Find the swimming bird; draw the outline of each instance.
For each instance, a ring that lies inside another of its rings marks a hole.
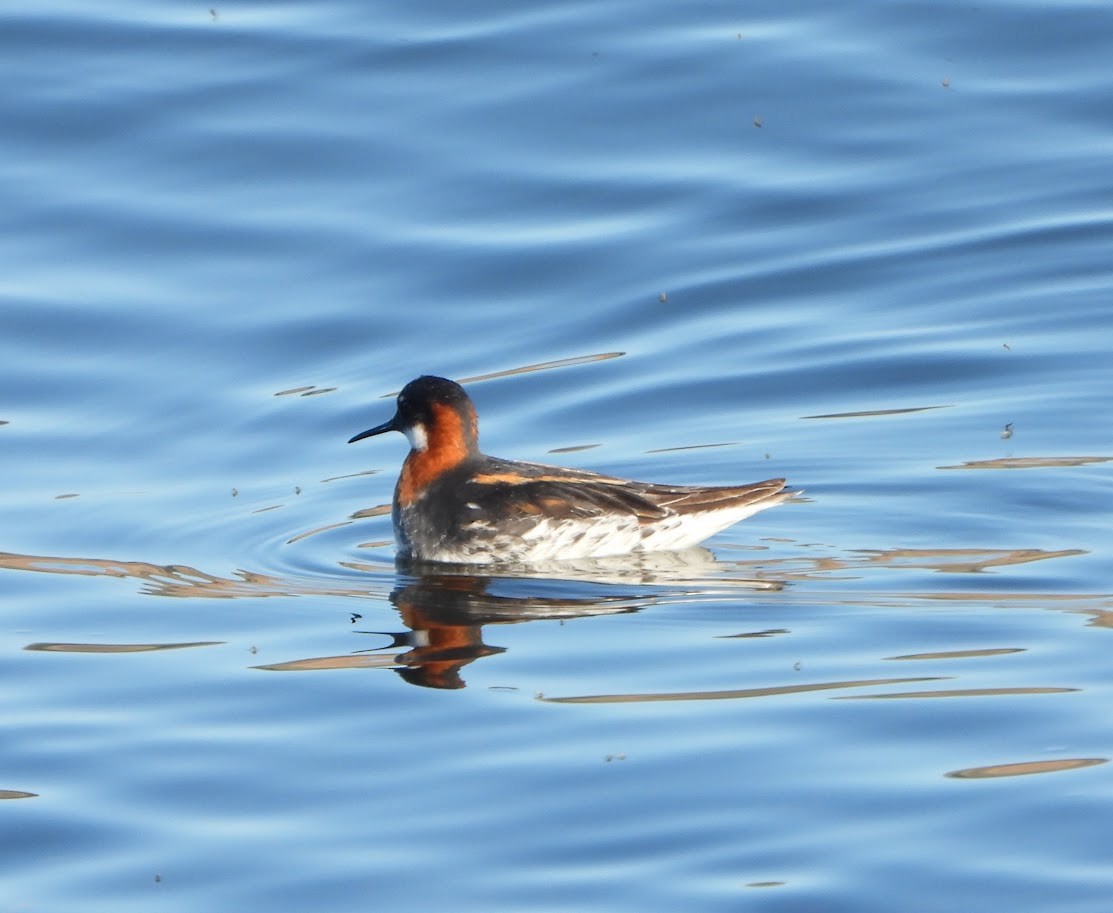
[[[704,487],[646,483],[579,470],[490,457],[479,450],[477,412],[461,385],[439,376],[420,376],[400,391],[394,417],[351,438],[350,443],[391,431],[402,432],[411,444],[393,495],[392,518],[400,558],[459,564],[526,564],[568,559],[593,558],[689,547],[752,514],[793,497],[798,492],[785,490],[785,479],[772,479],[742,486]]]

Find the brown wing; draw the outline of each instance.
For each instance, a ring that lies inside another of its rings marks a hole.
[[[647,496],[657,505],[680,514],[725,509],[755,504],[776,496],[784,490],[786,483],[785,479],[777,478],[741,486],[703,488],[691,487],[648,486]]]
[[[669,515],[670,509],[658,506],[640,493],[620,485],[574,478],[545,477],[536,479],[526,478],[475,479],[465,484],[463,495],[477,512],[505,520],[518,517],[548,517],[560,519],[600,517],[615,512],[635,517],[642,523],[654,522]]]
[[[641,524],[656,522],[670,515],[739,507],[758,502],[777,495],[785,487],[785,479],[775,479],[748,485],[710,488],[643,483],[584,471],[509,461],[492,461],[488,471],[473,476],[465,486],[465,498],[485,512],[502,517],[548,516],[558,518],[587,518],[617,512],[636,517]]]

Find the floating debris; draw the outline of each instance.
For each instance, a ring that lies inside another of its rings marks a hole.
[[[524,366],[460,379],[459,384],[471,383],[545,370],[574,366],[607,360],[623,356],[625,352],[606,352],[581,356],[577,356]]]
[[[596,448],[601,445],[597,443],[592,444],[574,445],[570,446],[555,448],[548,451],[550,453],[555,454],[577,452]]]
[[[727,635],[716,635],[714,639],[732,639],[755,638],[764,638],[789,633],[788,629],[767,629],[764,630]]]
[[[219,641],[204,641],[198,642],[164,643],[80,643],[38,642],[27,645],[22,649],[33,652],[46,652],[96,654],[121,654],[171,650],[198,647],[224,645]]]
[[[1013,469],[1054,468],[1080,466],[1089,464],[1113,461],[1113,456],[1063,456],[1061,457],[1015,457],[976,461],[968,461],[958,465],[939,466],[935,468],[942,470],[975,469]]]
[[[321,480],[322,483],[327,483],[339,480],[354,478],[361,476],[366,476],[373,475],[381,471],[374,468],[374,470],[368,470],[342,475],[326,478]]]
[[[929,660],[975,658],[997,656],[1026,652],[1026,648],[1005,647],[1007,648],[987,648],[963,650],[957,650],[898,655],[884,658],[889,661]]]
[[[1006,777],[1075,770],[1107,763],[1107,758],[1095,757],[1091,758],[1072,758],[1009,763],[964,769],[948,772],[944,776],[957,779],[984,779]]]
[[[328,531],[350,525],[351,521],[343,521],[319,527],[299,533],[286,541],[287,545],[293,544],[309,537]]]
[[[704,449],[708,449],[735,446],[740,442],[731,442],[711,443],[705,444],[685,445],[647,450],[645,453],[649,454]]]
[[[952,404],[946,405],[937,405],[914,407],[868,410],[839,413],[808,415],[801,417],[801,419],[838,419],[883,416],[921,412],[940,409],[951,408]]]
[[[1012,437],[1013,433],[1013,423],[1007,423],[1004,427],[999,436],[1003,439],[1007,439]]]

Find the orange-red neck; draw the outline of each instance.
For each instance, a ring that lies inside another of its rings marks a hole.
[[[421,450],[412,450],[404,462],[398,484],[398,498],[401,506],[407,506],[420,498],[428,486],[444,473],[458,466],[469,457],[478,454],[478,442],[477,421],[474,408],[469,402],[464,412],[444,404],[436,403],[431,405],[432,418],[426,429],[426,447]]]

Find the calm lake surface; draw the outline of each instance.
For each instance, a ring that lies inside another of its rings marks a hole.
[[[216,5],[93,1],[9,8],[0,27],[0,798],[0,910],[5,911],[632,911],[1102,911],[1113,897],[1113,531],[1113,168],[1113,8],[1105,3],[770,3],[240,2]],[[683,553],[483,577],[396,568],[388,508],[404,439],[345,440],[392,414],[390,394],[421,372],[470,379],[487,452],[658,481],[729,484],[783,475],[806,494]]]

